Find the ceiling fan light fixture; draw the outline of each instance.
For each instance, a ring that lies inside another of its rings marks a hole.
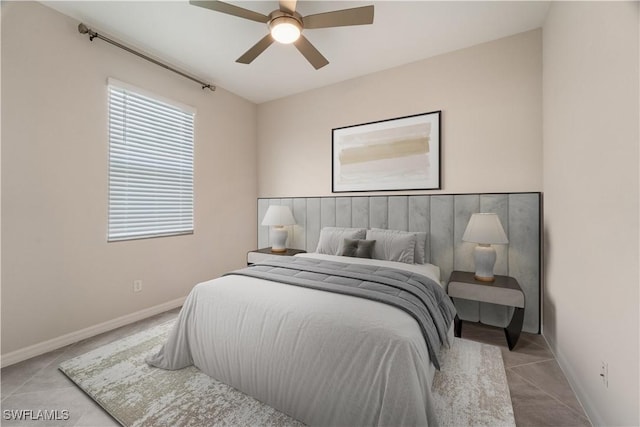
[[[295,42],[300,37],[302,26],[295,18],[287,16],[273,18],[269,24],[271,36],[280,43],[285,44],[289,44]]]
[[[245,8],[221,1],[213,0],[189,0],[190,4],[226,14],[261,23],[266,23],[269,29],[268,33],[235,61],[246,65],[250,63],[276,41],[283,44],[289,44],[293,43],[296,48],[316,70],[326,66],[329,62],[302,33],[303,29],[313,29],[373,24],[374,15],[374,6],[372,5],[319,13],[303,16],[296,11],[297,0],[279,0],[279,8],[266,15]]]

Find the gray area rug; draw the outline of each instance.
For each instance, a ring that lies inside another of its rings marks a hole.
[[[194,366],[173,372],[150,367],[143,361],[147,355],[158,350],[175,322],[171,321],[104,346],[62,363],[59,369],[124,426],[140,426],[159,427],[239,425],[301,426],[296,420],[204,374]],[[433,386],[434,402],[442,426],[514,426],[515,422],[501,352],[497,347],[456,338],[450,350],[443,370],[435,374]]]

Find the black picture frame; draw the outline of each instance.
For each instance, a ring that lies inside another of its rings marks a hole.
[[[332,193],[359,192],[441,190],[441,110],[430,112],[347,126],[332,129]]]

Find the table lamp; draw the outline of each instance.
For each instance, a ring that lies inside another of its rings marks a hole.
[[[289,207],[278,205],[269,206],[261,224],[268,226],[272,226],[271,232],[272,252],[286,252],[286,248],[285,246],[288,235],[288,231],[284,226],[296,224],[295,220]]]
[[[474,250],[475,272],[475,279],[484,282],[494,282],[494,277],[493,270],[496,259],[496,251],[490,244],[507,244],[508,240],[497,214],[491,213],[474,213],[471,217],[462,238],[466,242],[478,243]]]

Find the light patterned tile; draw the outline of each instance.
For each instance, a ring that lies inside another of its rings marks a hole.
[[[539,427],[548,426],[581,427],[587,427],[591,425],[586,417],[580,415],[564,404],[530,383],[508,368],[507,376],[512,402],[516,423],[518,427],[533,426]]]
[[[96,405],[85,393],[75,386],[57,390],[54,394],[50,391],[42,391],[30,393],[15,393],[2,401],[3,427],[14,426],[25,427],[30,426],[73,426],[85,413]],[[46,411],[55,418],[46,421],[39,419],[38,411]],[[67,410],[68,418],[63,414]]]
[[[547,343],[543,335],[539,334],[525,333],[523,332],[520,338],[520,340],[526,341],[532,344],[534,344],[546,349],[548,349],[549,348]]]
[[[502,349],[503,360],[506,368],[510,368],[522,365],[525,365],[554,359],[553,353],[548,348],[544,348],[527,340],[518,341],[513,351],[509,351],[506,345]]]
[[[554,359],[553,353],[548,348],[542,336],[536,334],[522,333],[518,342],[512,351],[509,351],[503,329],[498,327],[489,326],[478,323],[468,322],[464,322],[462,329],[462,337],[468,339],[477,341],[497,346],[501,348],[504,362],[506,368]]]
[[[95,407],[90,409],[82,415],[78,421],[74,425],[74,427],[119,427],[121,423],[119,423],[105,411],[100,407],[96,405]]]
[[[574,410],[577,414],[584,414],[584,410],[576,398],[575,395],[558,364],[554,359],[549,361],[514,367],[511,370],[539,388],[562,402]]]
[[[48,366],[31,377],[21,386],[14,391],[18,394],[45,391],[54,391],[70,387],[74,387],[74,384],[63,374],[57,369],[57,363],[53,363],[49,366]]]
[[[31,378],[40,372],[52,363],[70,347],[65,347],[18,363],[1,369],[1,388],[2,400],[6,399],[10,395],[25,384]]]

